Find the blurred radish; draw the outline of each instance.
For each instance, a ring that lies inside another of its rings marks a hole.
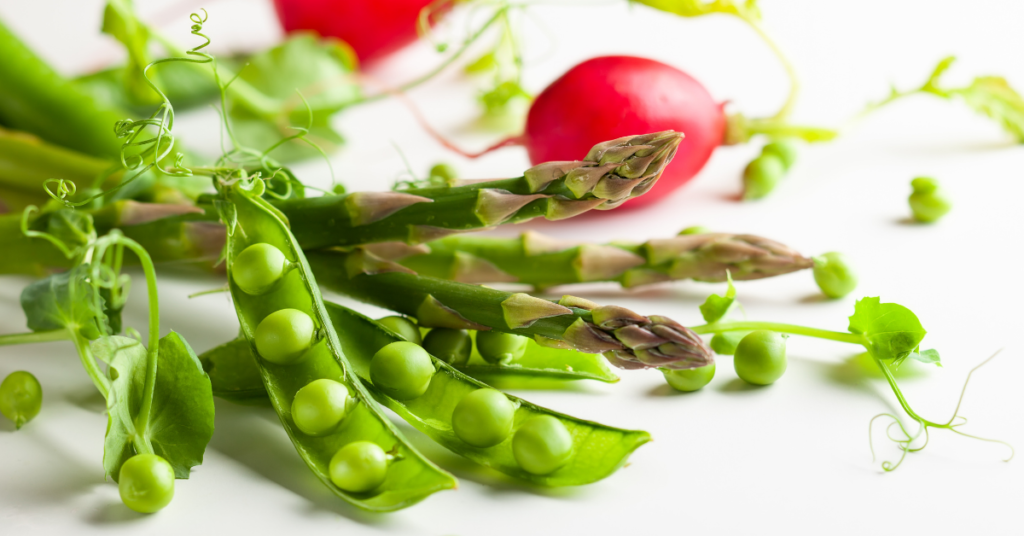
[[[349,44],[353,48],[361,62],[370,63],[396,51],[414,41],[418,36],[417,28],[421,14],[426,7],[431,9],[424,14],[437,14],[451,7],[452,1],[439,0],[274,0],[275,7],[284,30],[289,33],[299,30],[313,30],[321,35],[339,38]]]

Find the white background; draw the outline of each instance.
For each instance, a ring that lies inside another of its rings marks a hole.
[[[671,394],[657,372],[624,372],[618,385],[580,384],[571,390],[515,392],[537,403],[608,424],[648,430],[656,440],[635,452],[630,465],[602,482],[576,489],[531,488],[463,460],[402,425],[427,455],[460,478],[459,490],[439,493],[412,508],[386,515],[363,514],[333,496],[303,466],[272,412],[217,402],[216,433],[202,466],[186,481],[178,481],[174,503],[155,516],[138,516],[125,508],[102,472],[103,406],[69,343],[0,348],[0,376],[24,368],[38,375],[46,394],[39,417],[19,432],[0,419],[0,533],[293,534],[607,534],[638,533],[740,534],[759,533],[816,534],[1020,534],[1024,459],[1005,463],[1006,448],[937,431],[926,451],[911,455],[895,473],[883,474],[868,450],[868,420],[877,413],[894,411],[895,400],[883,381],[845,362],[858,348],[791,337],[788,374],[772,387],[751,389],[735,378],[728,356],[719,361],[718,376],[700,393]],[[885,96],[890,81],[904,88],[921,82],[941,56],[959,55],[948,81],[965,83],[978,74],[1002,74],[1023,88],[1024,3],[1000,1],[764,1],[765,25],[796,63],[804,84],[797,120],[847,127],[838,142],[806,149],[794,169],[772,197],[760,203],[735,203],[739,171],[759,149],[753,145],[720,149],[693,183],[643,212],[617,212],[556,224],[529,225],[559,237],[596,240],[665,238],[695,223],[723,231],[755,233],[780,240],[808,254],[840,249],[856,260],[862,282],[853,296],[837,301],[821,301],[809,271],[738,286],[748,317],[844,330],[856,296],[876,296],[911,307],[929,331],[925,346],[940,349],[945,367],[919,371],[902,385],[916,411],[935,420],[948,419],[968,370],[1001,347],[1006,350],[973,378],[962,412],[972,419],[965,431],[1024,445],[1024,367],[1020,342],[1022,166],[1024,151],[997,127],[958,104],[920,96],[854,123],[845,122],[868,101]],[[680,67],[704,82],[713,95],[750,115],[770,114],[786,94],[785,80],[778,65],[744,25],[724,16],[686,20],[615,2],[532,7],[525,84],[536,92],[579,60],[606,52],[646,55]],[[439,159],[454,162],[466,177],[516,176],[528,165],[524,150],[512,148],[470,163],[457,158],[428,138],[399,103],[389,101],[343,112],[336,121],[350,142],[331,162],[349,189],[386,189],[404,168],[396,145],[420,174]],[[1,0],[0,17],[63,73],[76,74],[119,60],[118,48],[98,32],[102,2],[95,0]],[[234,336],[238,323],[225,294],[186,300],[188,293],[220,286],[218,278],[189,268],[169,268],[160,277],[162,327],[180,331],[199,353]],[[500,135],[471,131],[476,85],[454,71],[411,94],[438,128],[470,148],[483,147]],[[220,52],[264,46],[280,38],[268,1],[207,1],[211,16],[206,28]],[[574,294],[699,324],[698,304],[721,285],[680,283],[634,292],[602,285],[575,289]],[[907,224],[909,179],[932,173],[951,191],[956,208],[933,227]],[[373,77],[395,85],[440,60],[429,48],[419,44],[370,71]],[[0,279],[0,330],[8,334],[25,330],[17,296],[28,279],[6,276]],[[138,0],[142,15],[176,36],[186,34],[188,7]],[[181,119],[182,136],[195,146],[216,141],[216,126],[206,110]],[[145,323],[144,294],[136,291],[125,320],[142,331]],[[329,181],[323,162],[296,167],[303,179],[320,185]],[[876,437],[876,447],[886,459],[898,455],[893,445]]]

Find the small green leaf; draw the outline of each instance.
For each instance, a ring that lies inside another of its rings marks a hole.
[[[718,321],[725,317],[730,311],[736,302],[735,298],[736,294],[736,290],[731,279],[731,275],[727,271],[728,289],[724,296],[720,296],[716,294],[711,294],[699,308],[705,321],[710,324]]]
[[[147,434],[155,453],[169,462],[174,469],[176,478],[188,478],[191,467],[202,463],[203,455],[214,429],[214,410],[210,380],[197,357],[184,339],[174,331],[160,339],[156,382]],[[137,421],[143,400],[147,362],[147,352],[144,346],[136,340],[124,337],[112,336],[93,343],[92,348],[97,357],[109,363],[112,382],[108,405],[108,423],[104,446],[104,466],[107,476],[117,481],[122,463],[138,452],[135,442],[139,425]]]
[[[926,364],[934,364],[941,367],[940,357],[938,351],[934,349],[930,349],[919,352],[912,352],[909,357]]]
[[[950,91],[951,95],[959,96],[974,110],[996,121],[1020,143],[1024,143],[1024,98],[1010,86],[1005,78],[996,76],[985,76],[976,78],[968,87]]]
[[[862,298],[856,303],[854,315],[850,316],[849,332],[864,335],[866,348],[878,359],[901,362],[915,352],[926,333],[919,320],[914,313],[905,307],[894,303],[881,303],[878,297]]]
[[[71,270],[36,281],[26,287],[21,294],[21,304],[27,319],[27,327],[33,331],[47,331],[61,329],[70,329],[79,333],[89,339],[95,339],[108,332],[107,319],[104,313],[104,299],[87,281],[89,265],[81,265]]]

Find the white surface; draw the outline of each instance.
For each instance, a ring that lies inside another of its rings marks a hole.
[[[1002,463],[1006,448],[939,432],[925,451],[910,456],[896,473],[883,475],[868,451],[867,422],[875,413],[893,411],[895,400],[881,380],[857,376],[842,362],[858,350],[845,345],[791,338],[789,372],[775,386],[747,390],[723,357],[715,380],[698,394],[670,395],[658,372],[624,372],[619,385],[585,384],[570,392],[516,392],[530,400],[577,416],[650,431],[656,440],[635,452],[630,465],[599,484],[555,491],[526,487],[460,459],[403,425],[426,454],[460,478],[459,490],[439,493],[412,508],[385,516],[360,513],[329,494],[302,465],[272,412],[217,402],[216,432],[203,465],[177,487],[174,503],[155,516],[135,516],[120,505],[115,484],[103,482],[101,452],[105,421],[102,403],[67,343],[0,348],[0,374],[29,368],[44,385],[45,402],[40,416],[19,433],[0,419],[0,534],[462,534],[775,533],[796,534],[1019,534],[1024,460]],[[1019,339],[1022,297],[1020,245],[1023,149],[963,106],[922,97],[895,106],[853,127],[836,143],[806,149],[788,179],[769,200],[754,204],[734,203],[738,173],[758,148],[750,146],[721,149],[692,184],[646,212],[605,213],[598,218],[531,226],[557,236],[597,240],[666,237],[689,225],[769,236],[809,253],[840,249],[856,259],[862,279],[856,296],[876,296],[911,307],[929,331],[925,346],[940,349],[945,366],[902,384],[915,410],[936,420],[947,418],[968,369],[1002,346],[1005,352],[973,379],[963,410],[972,421],[964,430],[1024,446],[1024,367]],[[919,83],[939,58],[951,52],[961,56],[950,80],[997,72],[1024,86],[1021,2],[825,2],[765,1],[766,25],[797,64],[805,85],[798,120],[838,124],[868,100],[883,96],[890,80],[904,86]],[[714,95],[753,115],[769,113],[784,97],[785,83],[774,61],[741,24],[726,17],[682,20],[619,4],[535,8],[526,82],[536,91],[577,61],[601,53],[637,53],[670,62],[703,80]],[[527,165],[523,151],[513,148],[470,163],[457,160],[424,135],[398,103],[385,102],[342,113],[337,123],[351,143],[331,160],[350,189],[385,189],[404,167],[391,143],[396,144],[419,172],[440,159],[456,162],[468,177],[513,176]],[[0,15],[66,73],[81,72],[118,51],[96,33],[100,1],[2,1]],[[169,269],[160,278],[162,326],[182,332],[198,352],[233,337],[238,324],[225,294],[186,300],[186,294],[220,285],[214,276]],[[843,330],[855,299],[820,301],[809,272],[738,286],[749,317]],[[591,298],[697,324],[697,304],[722,286],[682,283],[631,293],[606,285],[573,291]],[[468,146],[482,147],[491,139],[462,128],[473,118],[473,84],[451,74],[412,94],[436,125]],[[278,37],[265,2],[210,2],[209,33],[222,50],[271,42]],[[910,177],[933,173],[952,191],[955,210],[937,226],[906,225]],[[402,81],[437,59],[426,46],[408,50],[371,74],[390,83]],[[17,296],[27,279],[0,277],[0,325],[5,334],[24,330]],[[190,144],[200,143],[211,122],[205,112],[180,123]],[[138,285],[125,320],[144,328],[144,297]],[[306,181],[328,182],[322,162],[297,167]],[[896,448],[876,437],[880,455],[894,457]],[[162,6],[140,1],[144,13],[159,13]]]

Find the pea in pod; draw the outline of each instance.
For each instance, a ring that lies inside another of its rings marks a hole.
[[[264,183],[257,181],[249,185],[239,182],[225,188],[221,214],[228,226],[227,260],[230,289],[243,334],[253,352],[262,357],[256,359],[262,380],[270,399],[297,451],[316,476],[338,496],[360,508],[372,511],[391,511],[411,505],[438,491],[457,487],[455,478],[429,461],[408,443],[360,381],[348,361],[328,316],[317,286],[303,254],[280,214],[259,196]],[[344,384],[356,402],[334,432],[315,437],[303,433],[294,423],[291,413],[292,402],[298,390],[317,379],[331,379]],[[390,461],[383,482],[369,491],[353,492],[342,489],[331,478],[331,460],[341,448],[358,441],[370,441],[389,453]],[[268,244],[283,253],[287,268],[279,279],[259,294],[247,294],[236,284],[234,274],[248,268],[234,263],[243,251],[253,244]],[[313,324],[304,341],[299,329],[289,329],[287,319],[304,318]],[[263,322],[272,318],[283,323],[267,325]]]

